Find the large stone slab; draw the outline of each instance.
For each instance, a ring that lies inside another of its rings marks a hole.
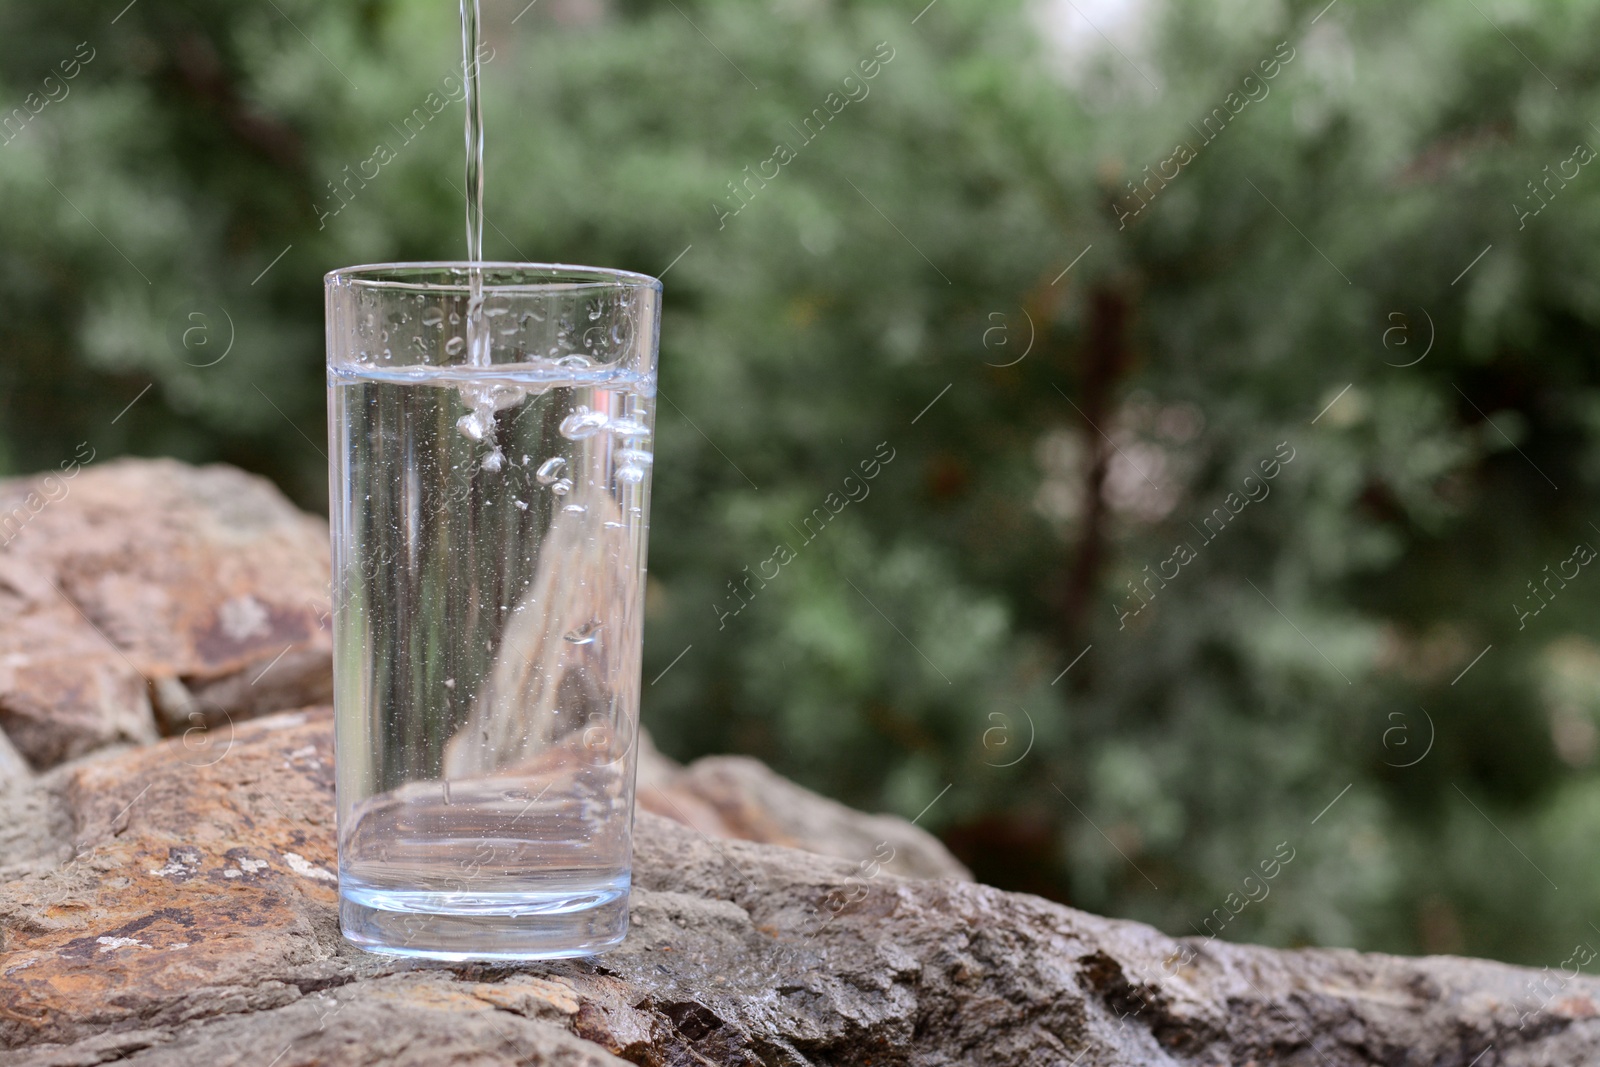
[[[330,714],[314,709],[253,720],[200,750],[179,740],[92,756],[8,794],[0,822],[13,818],[18,795],[44,790],[57,813],[57,848],[0,887],[0,1065],[127,1063],[135,1067],[410,1063],[728,1065],[778,1064],[1031,1065],[1431,1065],[1519,1067],[1600,1063],[1600,983],[1583,976],[1560,979],[1502,965],[1449,958],[1405,959],[1337,951],[1281,951],[1169,937],[1141,924],[1102,919],[1031,897],[957,880],[920,880],[787,848],[712,837],[643,812],[638,821],[633,929],[621,949],[593,960],[522,966],[438,965],[364,955],[341,941],[336,928]]]
[[[127,459],[0,483],[0,727],[35,768],[47,768],[110,743],[150,741],[159,733],[199,732],[262,713],[326,700],[331,692],[327,524],[294,508],[268,481],[225,466],[194,467],[169,460]]]

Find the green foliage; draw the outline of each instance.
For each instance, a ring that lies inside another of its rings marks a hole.
[[[1595,362],[1600,171],[1551,182],[1539,215],[1528,184],[1600,139],[1600,92],[1587,52],[1600,12],[1583,3],[1390,5],[1173,2],[1152,21],[1145,46],[1063,62],[1045,53],[1023,4],[942,0],[911,24],[919,4],[815,0],[486,4],[489,255],[668,271],[647,648],[646,719],[674,755],[737,748],[856,805],[922,816],[990,879],[1189,934],[1226,908],[1225,937],[1564,960],[1600,899],[1595,739],[1600,706],[1599,577],[1584,569],[1535,617],[1528,585],[1600,534],[1600,399]],[[402,128],[460,66],[453,5],[406,0],[139,3],[126,11],[69,0],[0,9],[0,106],[14,107],[84,40],[96,56],[0,153],[1,459],[16,472],[53,466],[76,447],[225,460],[268,473],[309,507],[324,500],[320,274],[348,263],[461,255],[460,104]],[[1283,841],[1294,851],[1265,900],[1233,912],[1225,902]],[[332,190],[382,143],[395,152],[334,216]],[[1194,156],[1135,194],[1182,142]],[[1141,584],[1189,545],[1176,577]],[[821,133],[796,129],[821,107]]]

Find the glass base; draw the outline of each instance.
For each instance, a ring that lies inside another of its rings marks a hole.
[[[452,961],[557,959],[598,954],[621,944],[629,924],[627,881],[581,892],[475,893],[468,897],[458,893],[341,888],[340,923],[343,937],[364,950],[385,954]]]

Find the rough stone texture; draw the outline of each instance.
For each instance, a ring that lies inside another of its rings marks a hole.
[[[638,807],[716,837],[777,844],[873,866],[904,877],[971,879],[971,873],[931,834],[898,817],[863,814],[788,781],[756,759],[736,756],[703,757],[685,768],[656,751],[646,735],[641,742]]]
[[[776,846],[713,838],[644,812],[638,820],[633,929],[621,949],[594,960],[522,966],[437,965],[364,955],[339,938],[335,917],[330,717],[324,708],[259,718],[200,751],[179,739],[87,758],[15,789],[0,801],[0,824],[16,819],[18,798],[47,791],[60,814],[56,854],[0,887],[0,1064],[268,1065],[352,1064],[900,1064],[1221,1065],[1519,1067],[1600,1063],[1600,982],[1580,976],[1536,1000],[1528,984],[1544,975],[1496,964],[1448,958],[1405,959],[1337,951],[1279,951],[1183,938],[959,880],[914,880]]]
[[[0,790],[9,789],[16,785],[25,784],[32,779],[32,768],[5,735],[0,732]]]
[[[58,474],[0,482],[0,726],[35,768],[47,768],[105,745],[216,726],[265,712],[327,700],[331,691],[326,524],[299,512],[267,481],[223,465],[197,468],[169,460],[119,460]]]

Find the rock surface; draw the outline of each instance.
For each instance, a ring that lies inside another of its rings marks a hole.
[[[931,834],[898,817],[864,814],[796,785],[753,758],[737,756],[706,756],[685,768],[659,754],[645,737],[640,754],[638,800],[639,809],[663,816],[711,836],[782,845],[871,866],[905,877],[971,879],[971,873]]]
[[[45,847],[0,887],[0,1064],[60,1067],[118,1061],[133,1065],[575,1064],[1236,1065],[1576,1065],[1600,1061],[1600,983],[1582,976],[1533,996],[1534,971],[1452,958],[1405,959],[1337,951],[1278,951],[1182,938],[959,880],[913,880],[782,847],[713,838],[645,812],[638,817],[633,927],[623,947],[598,959],[518,966],[420,963],[362,954],[340,939],[335,906],[330,714],[322,708],[256,719],[199,751],[178,739],[79,760],[10,793],[0,817],[13,822],[19,798],[44,793],[29,812],[54,812]]]
[[[332,691],[326,523],[298,512],[268,481],[226,466],[193,467],[169,460],[120,460],[56,474],[0,482],[0,726],[33,767],[43,769],[113,742],[135,742],[328,699]]]

